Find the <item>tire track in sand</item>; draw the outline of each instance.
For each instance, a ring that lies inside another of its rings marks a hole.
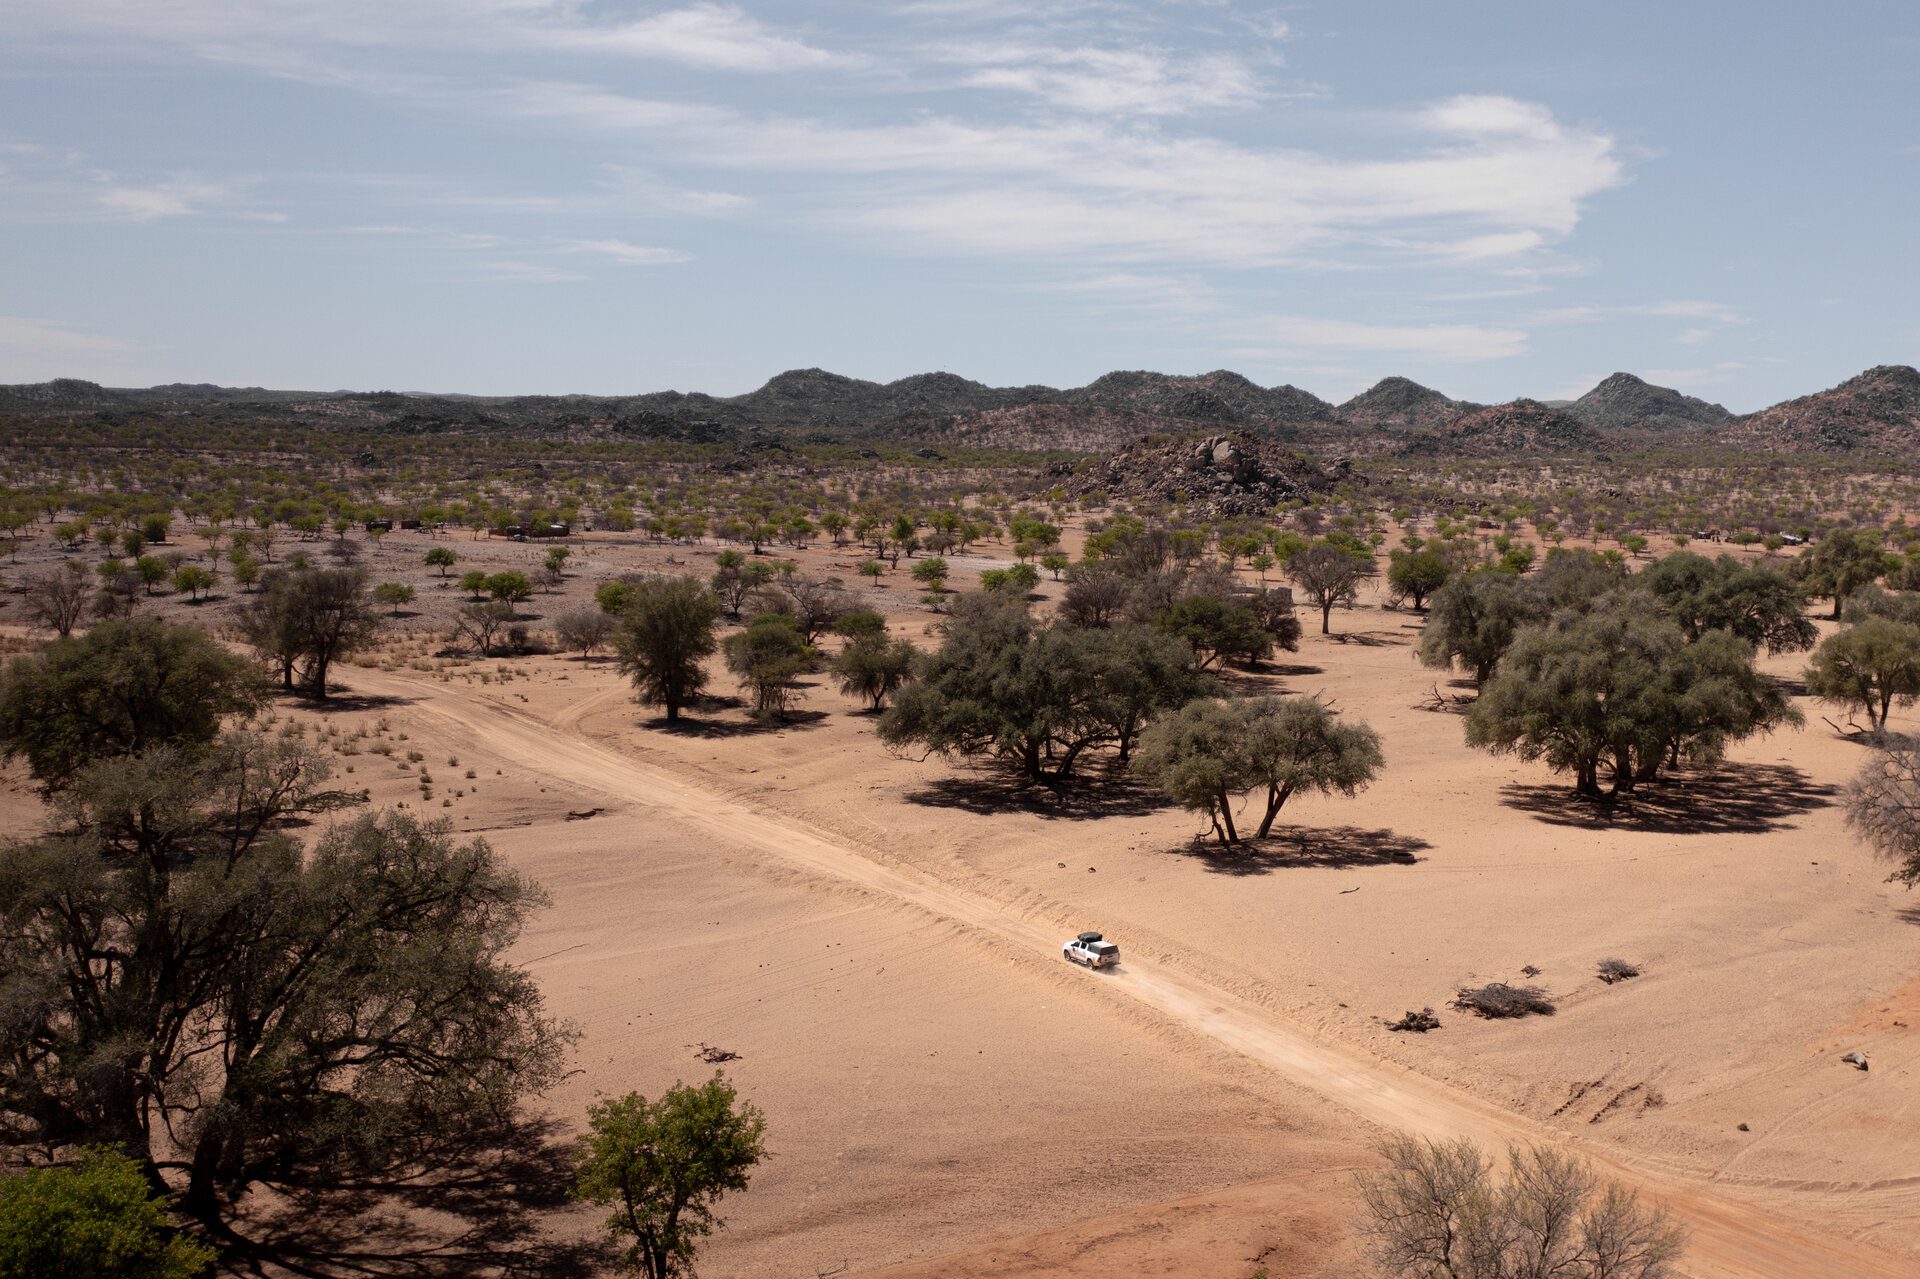
[[[363,690],[407,699],[419,711],[450,723],[526,768],[627,802],[670,812],[678,822],[969,927],[1048,954],[1059,944],[1054,932],[913,871],[883,866],[798,821],[753,808],[567,731],[590,707],[584,699],[553,723],[470,690],[357,669],[353,681]],[[1515,1141],[1565,1141],[1567,1136],[1441,1083],[1352,1049],[1323,1042],[1271,1013],[1173,969],[1130,960],[1101,989],[1119,992],[1378,1126],[1433,1138],[1468,1137],[1493,1148]],[[1687,1270],[1702,1279],[1912,1279],[1915,1266],[1865,1244],[1818,1236],[1798,1221],[1718,1195],[1698,1180],[1626,1162],[1613,1153],[1582,1149],[1601,1169],[1659,1198],[1690,1230]]]

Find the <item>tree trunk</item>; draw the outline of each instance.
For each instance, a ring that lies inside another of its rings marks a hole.
[[[1225,836],[1223,843],[1236,844],[1240,841],[1232,817],[1230,798],[1223,788],[1215,799],[1220,816],[1224,824]]]
[[[1269,836],[1274,821],[1291,794],[1291,788],[1282,788],[1270,786],[1265,814],[1257,832],[1258,838],[1265,838]]]
[[[1615,753],[1612,784],[1612,794],[1616,796],[1631,793],[1635,785],[1635,775],[1630,751],[1619,751]]]
[[[1330,615],[1333,604],[1330,599],[1322,605],[1322,635],[1330,634]]]

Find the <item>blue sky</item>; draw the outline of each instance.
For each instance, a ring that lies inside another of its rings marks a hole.
[[[1223,366],[1341,399],[1394,372],[1476,400],[1570,395],[1621,368],[1745,410],[1823,387],[1876,363],[1920,360],[1920,7],[1905,0],[1818,4],[1762,0],[1374,0],[1295,4],[1210,0],[955,0],[641,3],[609,0],[6,0],[0,60],[0,382],[73,375],[125,386],[177,380],[310,388],[622,393],[670,388],[741,392],[785,368],[816,365],[878,380],[939,368],[999,384],[1076,384],[1116,367],[1192,373]]]

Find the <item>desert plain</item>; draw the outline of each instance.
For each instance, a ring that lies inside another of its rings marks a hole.
[[[1739,744],[1721,769],[1688,774],[1612,809],[1576,801],[1567,778],[1463,744],[1458,689],[1412,656],[1421,616],[1370,593],[1261,669],[1226,674],[1231,690],[1316,694],[1381,733],[1387,767],[1360,796],[1294,800],[1276,837],[1247,852],[1216,848],[1200,819],[1125,781],[1067,798],[1019,788],[991,769],[890,753],[873,735],[873,715],[814,675],[790,718],[769,724],[722,703],[669,730],[603,656],[438,662],[440,589],[423,583],[415,617],[347,671],[331,706],[284,701],[265,724],[335,747],[342,782],[483,837],[552,895],[514,955],[580,1034],[565,1081],[538,1103],[564,1132],[595,1098],[705,1077],[712,1057],[767,1115],[771,1156],[701,1254],[706,1276],[1019,1276],[1036,1275],[1341,1276],[1356,1270],[1353,1178],[1385,1131],[1569,1143],[1688,1223],[1688,1272],[1703,1276],[1911,1275],[1919,1268],[1920,904],[1845,827],[1836,797],[1867,749],[1828,722],[1832,709],[1796,694],[1807,723]],[[629,535],[577,537],[567,593],[630,571],[700,571],[709,555]],[[1459,986],[1525,975],[1551,991],[1554,1016],[1487,1022],[1446,1006]],[[923,647],[936,624],[901,569],[858,592]],[[1097,927],[1124,948],[1118,969],[1089,973],[1061,961],[1061,939]],[[37,794],[17,764],[4,775],[4,824],[24,832],[41,820]],[[589,1236],[598,1217],[579,1206],[540,1215],[533,1236]],[[991,546],[950,558],[956,588],[1000,560]],[[509,566],[539,550],[492,539],[456,545]],[[425,534],[394,534],[368,552],[416,563]],[[1425,1035],[1390,1033],[1386,1022],[1428,1006],[1443,1024]],[[825,546],[797,553],[808,571],[845,571],[846,554]],[[1614,985],[1595,978],[1601,959],[1626,958],[1642,975]],[[1805,657],[1787,654],[1762,668],[1793,681]],[[390,1227],[366,1222],[370,1255]]]

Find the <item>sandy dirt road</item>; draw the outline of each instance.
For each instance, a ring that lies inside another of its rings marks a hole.
[[[484,692],[360,669],[351,679],[357,691],[403,698],[524,767],[638,808],[665,811],[680,822],[825,876],[1017,944],[1049,951],[1059,944],[1056,927],[979,898],[905,867],[886,866],[800,823],[694,786],[685,779],[603,747],[573,731],[582,717],[610,695],[581,700],[550,721]],[[1133,960],[1111,973],[1087,975],[1102,996],[1132,1000],[1326,1098],[1373,1125],[1437,1138],[1465,1136],[1489,1146],[1562,1137],[1435,1080],[1316,1038],[1285,1020],[1174,968]],[[1606,1171],[1662,1200],[1691,1230],[1688,1270],[1704,1279],[1898,1279],[1912,1274],[1911,1264],[1844,1239],[1821,1237],[1817,1228],[1719,1194],[1696,1180],[1614,1154],[1587,1151]]]

